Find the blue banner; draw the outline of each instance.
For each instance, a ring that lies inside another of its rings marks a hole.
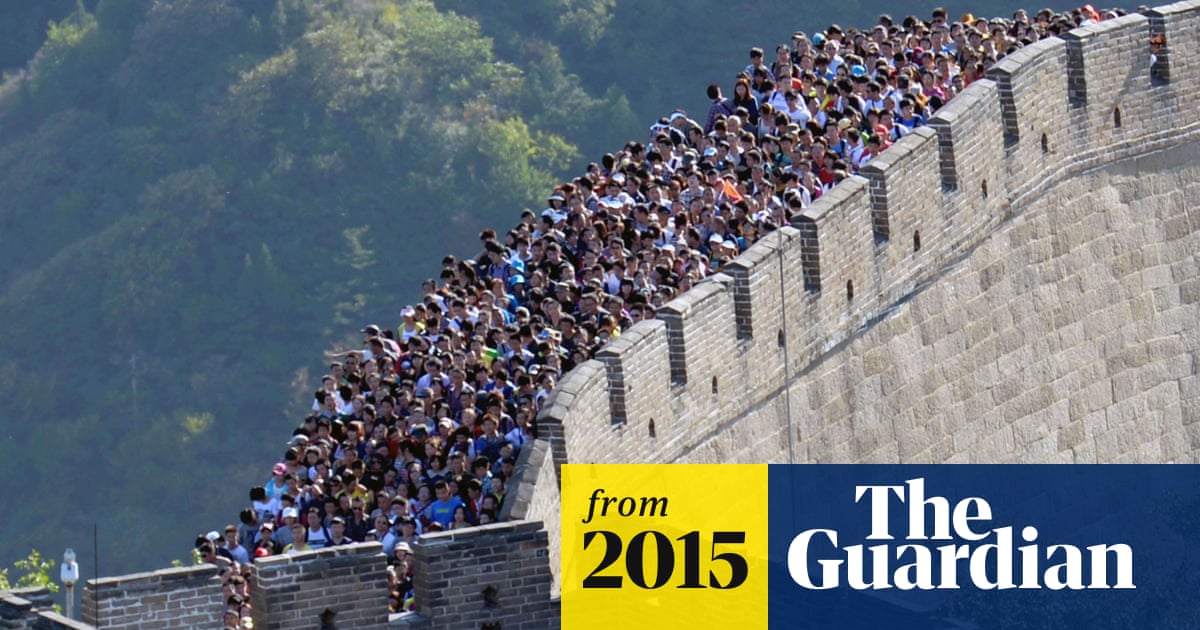
[[[781,629],[894,630],[978,629],[1069,630],[1200,628],[1200,467],[1163,465],[824,465],[800,466],[769,466],[768,627]]]

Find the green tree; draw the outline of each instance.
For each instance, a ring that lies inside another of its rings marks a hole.
[[[542,197],[580,151],[539,103],[527,98],[529,69],[500,57],[473,19],[440,11],[426,0],[356,2],[193,0],[104,0],[56,20],[49,39],[23,74],[11,76],[0,89],[0,324],[0,393],[8,412],[0,417],[0,454],[29,474],[0,479],[0,492],[15,504],[0,528],[10,550],[46,546],[45,532],[82,540],[98,521],[102,556],[106,556],[108,532],[143,530],[145,555],[116,554],[104,570],[121,572],[160,566],[179,556],[199,521],[216,528],[244,508],[246,488],[263,482],[263,464],[281,457],[277,442],[303,411],[295,388],[311,361],[368,318],[383,322],[413,297],[430,264],[446,253],[467,254],[479,226],[511,223],[516,210]],[[193,494],[198,474],[217,490],[196,509],[163,509],[174,498]],[[59,487],[62,461],[82,462],[89,468],[88,482]],[[547,103],[579,86],[543,75]],[[48,511],[35,498],[52,492],[69,508]]]
[[[85,9],[95,8],[96,0],[81,2],[77,0],[40,0],[36,2],[7,2],[0,4],[0,70],[14,70],[23,66],[45,41],[48,24],[62,19],[78,9],[82,4]]]
[[[55,560],[43,558],[38,550],[33,548],[25,558],[15,561],[14,567],[20,574],[15,583],[10,580],[7,568],[0,568],[0,591],[16,588],[44,587],[51,592],[58,592],[59,588],[56,582],[52,580],[51,573],[56,565]]]

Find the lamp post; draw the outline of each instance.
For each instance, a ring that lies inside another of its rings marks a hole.
[[[60,573],[60,578],[66,589],[66,618],[73,618],[73,587],[77,581],[79,575],[75,552],[71,548],[67,548],[64,553]]]

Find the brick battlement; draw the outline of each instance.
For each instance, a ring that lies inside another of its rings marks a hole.
[[[301,627],[320,627],[323,614],[335,620],[338,628],[378,628],[387,624],[387,566],[380,542],[371,542],[256,559],[249,582],[255,628],[262,630],[280,630]]]
[[[203,627],[220,627],[224,600],[216,566],[206,565],[168,569],[85,581],[83,589],[81,621],[96,628],[120,628],[137,627],[142,623],[155,623],[164,628]]]

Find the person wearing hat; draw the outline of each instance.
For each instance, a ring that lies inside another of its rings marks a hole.
[[[442,437],[443,443],[447,443],[453,439],[453,434],[456,428],[457,428],[454,420],[449,417],[443,417],[437,422],[438,431],[438,435]]]
[[[275,528],[273,523],[268,522],[261,525],[256,546],[255,557],[262,557],[259,552],[261,550],[266,550],[266,555],[277,555],[283,552],[284,545],[274,539]]]
[[[285,547],[293,542],[292,530],[292,526],[298,523],[299,509],[294,506],[282,509],[282,525],[273,531],[272,540]]]
[[[412,610],[414,606],[414,579],[415,563],[412,546],[408,542],[400,541],[395,544],[392,554],[388,556],[389,562],[393,568],[396,583],[394,589],[397,598],[401,603],[401,610]]]
[[[402,343],[407,344],[411,338],[425,333],[425,326],[422,321],[418,321],[416,317],[417,313],[415,308],[411,305],[407,305],[400,311],[401,323],[398,331],[400,335]]]
[[[724,237],[720,234],[713,232],[708,238],[706,244],[710,257],[718,253],[724,241]]]
[[[555,228],[562,226],[568,216],[560,203],[563,199],[561,195],[556,194],[550,198],[557,200],[551,203],[553,207],[544,209],[541,214],[542,220],[542,226],[538,230],[539,236]]]
[[[632,205],[634,202],[633,198],[627,193],[623,189],[625,182],[625,176],[620,173],[614,173],[608,180],[605,185],[604,190],[605,194],[599,200],[599,206],[614,209],[620,208],[626,205]]]
[[[943,53],[953,55],[957,53],[957,48],[951,37],[951,30],[948,24],[942,23],[935,26],[930,34],[930,51],[940,54]]]
[[[269,499],[278,500],[286,490],[286,486],[284,478],[288,471],[287,463],[282,462],[278,462],[274,464],[271,473],[271,477],[265,485],[264,488]]]
[[[220,538],[220,534],[215,531],[213,531],[206,535],[204,541],[197,545],[196,550],[201,563],[213,564],[217,566],[222,570],[233,565],[234,561],[231,555],[226,551],[222,550],[219,544]],[[215,540],[212,538],[215,534]]]
[[[837,34],[840,38],[840,33],[831,33],[826,38],[821,50],[824,56],[828,58],[828,72],[827,79],[837,75],[838,69],[846,62],[840,53],[842,47],[839,39],[832,37]]]
[[[308,438],[307,436],[301,433],[297,433],[291,437],[287,443],[289,449],[293,447],[303,447],[307,446]]]

